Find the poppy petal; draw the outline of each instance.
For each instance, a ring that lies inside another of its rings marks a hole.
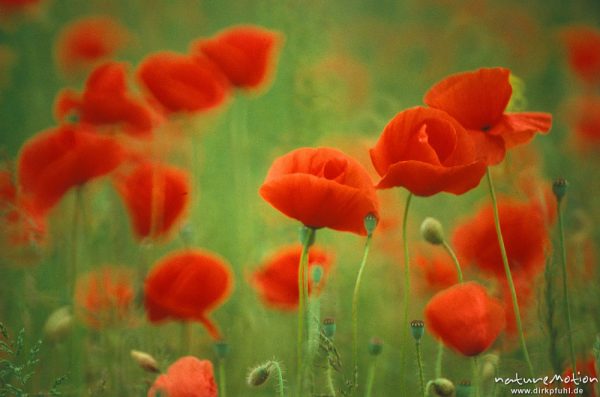
[[[488,133],[491,135],[502,136],[506,145],[506,150],[515,146],[529,142],[534,137],[536,133],[540,132],[545,134],[549,131],[552,125],[552,117],[549,113],[533,112],[525,113],[507,113],[502,118]]]

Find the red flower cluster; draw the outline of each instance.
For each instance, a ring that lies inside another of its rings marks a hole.
[[[303,248],[299,245],[283,248],[267,259],[262,267],[255,271],[252,276],[251,282],[260,295],[263,301],[269,306],[283,310],[296,310],[299,298],[298,287],[298,270],[302,249]],[[312,280],[310,276],[312,269],[316,266],[320,266],[323,271],[323,276],[326,276],[332,266],[333,258],[331,254],[317,247],[311,247],[308,256],[308,270],[309,280],[308,289],[310,294],[314,288]],[[323,287],[323,278],[319,284],[319,288]]]
[[[192,356],[187,356],[179,359],[168,368],[167,373],[159,376],[158,377],[148,392],[147,397],[156,397],[160,396],[177,397],[217,397],[218,393],[214,375],[212,363],[207,360],[200,360]]]
[[[149,320],[154,323],[158,323],[170,319],[182,321],[195,321],[203,324],[213,338],[220,339],[221,335],[217,327],[208,317],[209,313],[223,302],[231,293],[233,280],[229,266],[224,260],[209,252],[198,250],[184,250],[186,251],[175,252],[160,260],[149,273],[145,282],[145,305]]]

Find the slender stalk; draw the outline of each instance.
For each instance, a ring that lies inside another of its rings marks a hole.
[[[220,357],[218,367],[219,365],[219,396],[222,397],[226,397],[226,378],[225,363],[225,359]]]
[[[372,238],[372,234],[368,233],[366,240],[363,255],[356,281],[353,294],[352,307],[352,348],[353,370],[354,388],[358,388],[358,303],[359,291],[366,263]]]
[[[455,266],[458,276],[459,283],[463,283],[463,276],[460,264],[456,255],[454,251],[450,245],[445,239],[442,244],[444,248],[451,257]]]
[[[403,316],[401,340],[400,365],[402,375],[405,373],[406,359],[405,349],[407,344],[408,332],[408,325],[410,289],[410,273],[408,241],[407,234],[408,214],[412,197],[413,196],[411,192],[409,192],[406,200],[403,218],[402,232],[403,236],[404,266],[405,265],[403,301]],[[400,395],[405,395],[404,390],[405,386],[404,377],[402,377],[401,389]]]
[[[68,279],[69,277],[69,287],[70,291],[69,299],[71,299],[74,295],[78,269],[79,240],[80,232],[79,228],[80,222],[80,212],[82,201],[82,187],[78,187],[75,191],[73,209],[73,214],[71,230],[71,254]]]
[[[571,362],[572,362],[573,373],[577,374],[576,365],[576,358],[574,348],[572,330],[572,321],[569,298],[567,272],[567,259],[565,243],[563,219],[561,207],[562,202],[559,198],[557,206],[558,219],[562,261],[563,295],[564,310],[565,310],[567,317],[568,338]]]
[[[416,348],[417,361],[418,365],[419,378],[422,395],[424,397],[426,396],[426,391],[424,377],[423,362],[422,358],[420,341],[418,339],[415,344]]]
[[[371,397],[372,395],[372,389],[373,387],[376,370],[376,357],[372,362],[369,368],[366,385],[365,397]]]
[[[489,191],[493,205],[494,221],[502,258],[508,285],[510,290],[517,329],[519,334],[521,347],[532,378],[534,374],[533,366],[530,359],[524,335],[516,292],[510,268],[500,225],[498,205],[490,170],[488,166],[486,171],[486,175],[488,183]]]
[[[473,356],[472,360],[473,368],[472,382],[473,392],[473,396],[475,397],[479,397],[480,395],[480,379],[478,365],[478,356]]]
[[[280,397],[285,397],[284,390],[284,380],[282,370],[280,364],[276,361],[271,361],[270,365],[274,368],[275,368],[277,377],[277,389],[279,396]]]
[[[441,378],[442,376],[443,360],[444,350],[444,346],[442,342],[438,342],[438,348],[436,357],[435,374],[435,379]]]
[[[327,388],[328,392],[331,397],[336,397],[336,393],[334,384],[333,380],[332,367],[329,363],[328,359],[327,361],[327,367],[326,374],[327,384]]]
[[[307,233],[302,233],[303,238],[302,245],[302,251],[298,268],[298,286],[299,296],[298,313],[297,364],[296,384],[297,386],[298,396],[302,396],[302,387],[303,357],[304,339],[305,317],[306,317],[305,300],[307,296],[307,279],[308,251],[314,237],[315,229],[311,228],[305,227],[304,231]]]

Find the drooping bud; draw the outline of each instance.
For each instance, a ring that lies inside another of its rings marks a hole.
[[[325,335],[326,336],[331,339],[335,336],[336,328],[336,324],[334,319],[332,318],[325,318],[323,321],[323,331]]]
[[[65,337],[69,332],[71,330],[74,323],[74,318],[71,312],[69,307],[65,306],[58,309],[51,313],[46,322],[43,329],[45,334],[50,340],[54,341],[58,341]]]
[[[453,383],[449,380],[445,378],[439,378],[429,382],[427,386],[427,390],[430,391],[433,396],[438,397],[454,397],[456,394],[456,389]]]
[[[267,381],[271,374],[272,370],[271,362],[269,361],[254,368],[250,370],[247,376],[247,382],[249,386],[259,386],[263,384]]]
[[[434,245],[441,245],[444,241],[444,237],[443,228],[440,222],[436,219],[431,217],[427,217],[422,223],[420,229],[421,234],[424,240]]]
[[[410,324],[412,334],[414,339],[418,342],[422,337],[424,333],[424,322],[421,320],[412,320]]]
[[[157,362],[150,354],[143,352],[135,350],[131,350],[130,353],[131,356],[142,369],[148,372],[155,373],[161,373]]]
[[[369,213],[364,219],[364,226],[366,231],[369,236],[372,235],[376,228],[378,223],[378,219],[375,214],[371,213]]]
[[[369,353],[373,356],[377,356],[381,354],[383,347],[383,341],[379,338],[377,337],[373,337],[369,342],[368,349]]]
[[[557,199],[559,203],[565,195],[566,195],[568,187],[568,183],[566,179],[564,178],[557,178],[553,183],[552,189],[554,194]]]

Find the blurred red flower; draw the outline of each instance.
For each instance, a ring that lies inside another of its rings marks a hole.
[[[178,168],[159,163],[145,162],[137,165],[130,173],[115,176],[115,186],[128,211],[135,235],[140,239],[151,238],[168,237],[185,214],[189,205],[191,188],[188,175],[185,171]]]
[[[378,216],[378,202],[375,189],[367,172],[356,160],[333,148],[300,148],[276,159],[273,163],[259,191],[264,200],[286,215],[301,222],[308,227],[317,228],[327,227],[335,230],[351,232],[365,236],[364,219],[369,213]]]
[[[575,140],[578,150],[585,151],[596,150],[600,148],[600,96],[589,95],[577,98],[568,105],[568,120],[570,128],[574,135]]]
[[[35,6],[43,0],[0,0],[0,11],[3,13],[10,14],[30,9]]]
[[[415,255],[415,262],[423,274],[426,284],[431,290],[436,291],[447,288],[459,282],[456,268],[450,256],[445,252],[440,252],[438,251],[431,255],[430,257],[422,254]]]
[[[192,356],[186,356],[179,359],[168,368],[167,373],[158,376],[154,383],[148,392],[147,397],[156,397],[160,396],[171,397],[217,397],[218,393],[213,371],[213,367],[211,362],[207,360],[200,360]]]
[[[506,150],[518,145],[529,142],[537,132],[545,133],[549,131],[552,119],[550,114],[537,112],[505,113],[507,107],[512,94],[512,88],[509,81],[510,71],[504,68],[497,67],[479,69],[475,71],[454,74],[435,84],[425,95],[424,101],[428,106],[445,111],[453,117],[467,129],[475,145],[476,153],[489,165],[500,163],[504,158]]]
[[[592,356],[586,359],[581,359],[577,360],[576,365],[577,373],[574,373],[573,369],[570,365],[562,374],[563,379],[569,376],[570,382],[565,382],[565,384],[569,389],[568,397],[576,397],[582,395],[590,397],[597,397],[596,389],[597,381],[592,380],[598,377],[598,371],[596,367],[596,359]],[[584,390],[584,394],[579,394],[575,390],[579,388]],[[588,377],[588,382],[583,384],[582,380],[584,377]],[[575,378],[579,379],[576,383],[573,379]],[[567,386],[572,385],[574,386]]]
[[[257,26],[248,25],[231,27],[219,33],[215,37],[198,40],[192,44],[191,52],[195,54],[201,54],[213,61],[226,76],[232,85],[245,89],[255,89],[264,85],[271,77],[276,64],[279,48],[283,40],[280,34]]]
[[[585,26],[572,26],[564,28],[560,33],[561,38],[567,50],[568,62],[571,69],[583,82],[590,84],[596,84],[600,82],[600,30],[591,26]]]
[[[209,313],[226,300],[231,292],[233,284],[233,278],[229,265],[221,258],[210,252],[195,249],[174,252],[158,261],[147,277],[145,283],[145,306],[149,320],[153,323],[158,323],[169,319],[183,321],[196,321],[202,323],[214,339],[221,339],[220,332],[215,324],[208,317]]]
[[[485,288],[476,282],[466,282],[449,288],[438,293],[431,299],[425,308],[426,325],[433,335],[446,345],[466,356],[475,356],[487,350],[494,342],[504,327],[505,315],[503,306],[500,302],[489,296]]]
[[[69,189],[80,186],[93,179],[106,175],[119,166],[124,158],[124,151],[117,141],[110,137],[97,134],[94,128],[88,125],[71,124],[62,126],[39,133],[23,144],[18,162],[18,180],[21,194],[23,199],[35,213],[43,215],[55,205]]]
[[[504,198],[499,200],[498,204],[500,223],[510,268],[514,276],[526,276],[533,277],[544,268],[547,253],[551,246],[549,235],[549,227],[554,218],[548,219],[547,206],[536,201],[522,202],[512,199]],[[452,240],[458,256],[465,265],[473,264],[486,273],[502,280],[506,277],[497,237],[492,206],[489,204],[484,207],[473,217],[465,221],[455,229]]]
[[[301,244],[288,247],[282,248],[264,262],[263,266],[255,271],[252,275],[251,282],[253,286],[261,296],[261,298],[268,306],[283,310],[296,310],[299,298],[298,289],[298,268],[302,250]],[[308,257],[308,267],[309,293],[311,293],[313,286],[312,278],[310,277],[312,269],[317,265],[322,267],[323,271],[323,277],[319,284],[319,289],[323,287],[324,283],[324,277],[328,273],[333,261],[333,255],[317,247],[311,247]]]
[[[133,272],[129,269],[122,267],[105,266],[79,276],[76,282],[75,293],[75,311],[88,326],[99,329],[104,327],[121,324],[131,315],[135,293],[133,286]]]
[[[66,74],[86,72],[98,63],[112,57],[128,43],[130,34],[127,29],[113,18],[106,16],[91,16],[78,19],[65,26],[58,35],[55,46],[55,57],[59,68]]]
[[[375,146],[370,151],[372,162],[377,172],[382,178],[376,188],[405,187],[414,194],[420,196],[429,196],[441,192],[449,192],[455,194],[461,194],[476,187],[485,173],[485,164],[477,159],[475,149],[464,128],[455,120],[444,112],[436,109],[421,107],[414,107],[399,113],[388,123]]]
[[[55,115],[59,121],[63,121],[73,113],[77,115],[80,122],[93,124],[97,126],[115,125],[124,127],[124,131],[135,136],[148,136],[151,132],[153,125],[152,115],[150,107],[128,93],[126,79],[126,65],[122,63],[108,62],[94,69],[87,80],[84,92],[80,94],[70,89],[64,89],[58,95],[55,102]]]
[[[229,93],[229,86],[225,77],[212,62],[203,57],[194,57],[172,52],[159,52],[146,57],[139,66],[137,72],[138,80],[168,113],[183,112],[197,112],[212,109],[222,104],[226,100]]]

